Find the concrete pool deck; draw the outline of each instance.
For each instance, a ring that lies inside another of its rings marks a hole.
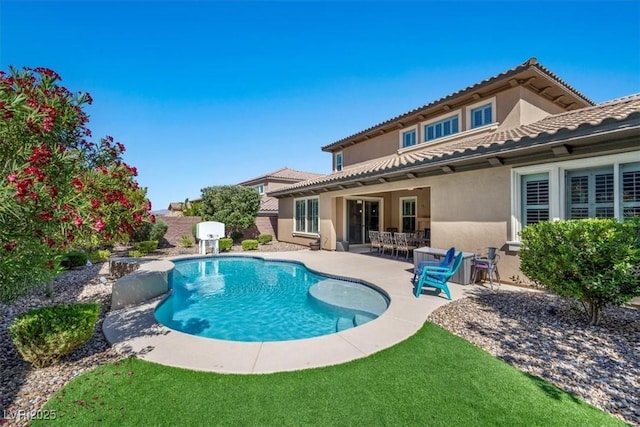
[[[443,292],[436,294],[435,290],[425,288],[419,299],[413,295],[413,263],[405,261],[357,253],[301,250],[290,252],[263,252],[246,255],[268,259],[289,260],[302,262],[310,269],[323,273],[362,280],[386,292],[390,299],[389,307],[380,317],[361,326],[325,336],[291,341],[273,342],[238,342],[199,337],[172,330],[157,323],[153,314],[155,307],[165,296],[156,298],[147,302],[108,313],[103,324],[103,332],[108,341],[120,351],[133,354],[142,359],[165,365],[203,371],[245,374],[270,373],[334,365],[365,357],[403,341],[417,332],[435,309],[449,302]],[[453,300],[469,295],[482,286],[449,284]],[[519,289],[503,284],[502,288]]]

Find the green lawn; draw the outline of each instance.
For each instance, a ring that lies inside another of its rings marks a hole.
[[[337,366],[294,372],[263,375],[231,375],[197,372],[163,366],[135,359],[105,366],[75,379],[50,400],[44,409],[55,410],[57,417],[55,424],[67,426],[80,425],[160,425],[173,426],[212,425],[294,425],[335,425],[390,426],[411,425],[434,426],[583,426],[624,425],[613,417],[537,378],[525,374],[433,324],[427,323],[416,335],[394,347],[364,359]],[[32,425],[44,425],[35,421]]]

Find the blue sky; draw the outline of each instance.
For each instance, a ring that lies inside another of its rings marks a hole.
[[[62,76],[64,85],[70,90],[91,92],[95,103],[87,109],[94,138],[110,134],[128,148],[124,159],[139,170],[139,183],[147,188],[154,209],[164,209],[171,202],[198,197],[203,187],[236,183],[285,167],[317,173],[330,173],[332,159],[320,147],[516,66],[531,56],[597,103],[640,91],[640,1],[437,2],[297,1],[270,2],[168,1],[0,1],[0,69],[7,71],[9,65],[52,68]]]

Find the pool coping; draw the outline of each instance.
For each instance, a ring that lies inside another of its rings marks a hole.
[[[264,342],[239,342],[194,336],[167,328],[156,321],[153,314],[155,307],[165,298],[166,294],[151,299],[143,303],[118,309],[108,313],[103,323],[103,332],[107,340],[120,352],[134,355],[145,360],[165,365],[195,370],[225,373],[248,374],[283,372],[341,364],[371,355],[405,340],[417,332],[422,326],[431,312],[449,302],[443,293],[427,290],[417,299],[413,294],[413,264],[406,261],[356,253],[301,250],[290,252],[262,252],[258,254],[233,254],[233,256],[248,256],[272,260],[284,260],[300,262],[310,269],[325,274],[362,281],[384,292],[390,300],[388,309],[378,318],[363,325],[329,335],[292,341]],[[473,294],[479,286],[449,284],[453,300]],[[201,257],[188,256],[165,258],[169,261]]]

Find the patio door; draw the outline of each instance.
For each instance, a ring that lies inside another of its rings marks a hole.
[[[349,244],[365,244],[370,242],[369,237],[369,230],[379,230],[380,218],[380,202],[377,200],[347,199],[347,213],[346,217],[347,231],[347,236]]]

